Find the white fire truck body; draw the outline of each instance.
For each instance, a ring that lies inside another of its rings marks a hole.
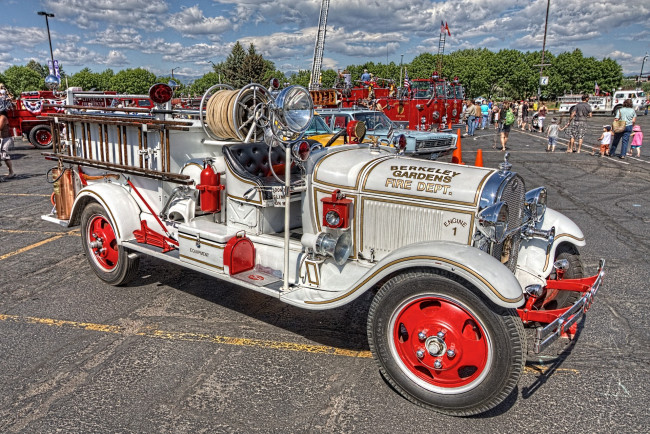
[[[370,346],[383,374],[399,392],[417,404],[454,415],[482,413],[502,401],[515,385],[524,365],[526,342],[522,326],[535,321],[549,325],[534,338],[537,352],[571,329],[588,308],[603,278],[602,266],[595,276],[584,278],[576,249],[584,244],[584,235],[570,219],[546,207],[546,189],[525,190],[523,179],[505,161],[499,170],[408,158],[397,148],[374,143],[327,147],[298,137],[301,128],[307,126],[301,116],[314,108],[306,89],[291,87],[277,94],[258,85],[240,91],[219,91],[210,97],[206,110],[171,110],[171,104],[160,100],[149,116],[86,113],[70,108],[54,120],[66,124],[67,137],[56,138],[54,152],[45,156],[59,164],[54,168],[56,207],[44,219],[69,227],[81,225],[82,243],[92,269],[102,280],[117,285],[126,283],[136,274],[138,257],[144,254],[253,289],[307,309],[331,309],[347,303],[369,290],[377,290],[367,319]],[[244,117],[235,121],[237,106],[247,106]],[[223,140],[229,132],[240,140]],[[246,91],[257,95],[246,99]]]

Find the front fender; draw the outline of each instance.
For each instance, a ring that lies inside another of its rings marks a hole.
[[[347,288],[334,292],[321,293],[315,295],[318,299],[305,300],[305,304],[310,304],[312,308],[332,308],[348,303],[386,278],[405,270],[415,268],[429,268],[447,271],[466,280],[475,286],[491,301],[497,305],[509,308],[515,308],[523,304],[523,292],[519,283],[510,270],[499,261],[490,255],[471,246],[448,242],[422,242],[395,250],[381,260],[353,284]]]
[[[100,183],[90,185],[80,190],[74,202],[68,227],[80,225],[81,215],[86,205],[91,202],[97,202],[106,210],[116,231],[116,236],[119,244],[126,240],[133,239],[133,231],[140,228],[140,215],[141,211],[134,199],[123,185],[115,183]]]
[[[585,245],[584,235],[576,223],[561,213],[550,208],[547,208],[542,221],[535,226],[539,229],[548,230],[555,226],[555,238],[553,243],[549,252],[547,253],[548,241],[538,238],[532,238],[528,240],[522,240],[518,260],[518,268],[524,271],[531,276],[534,276],[541,281],[536,283],[543,283],[553,270],[552,264],[555,257],[555,253],[559,245],[565,243],[569,243],[577,247],[581,247]]]

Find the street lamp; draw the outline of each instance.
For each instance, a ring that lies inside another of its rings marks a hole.
[[[543,70],[544,66],[548,66],[551,64],[544,64],[545,50],[546,40],[547,36],[548,18],[550,6],[550,0],[547,1],[545,24],[543,42],[543,46],[541,56],[541,61],[540,65],[534,65],[536,66],[540,66],[540,75],[538,85],[538,96],[537,94],[538,103],[541,102],[541,85],[543,74]]]
[[[40,11],[36,13],[40,16],[45,16],[47,30],[48,36],[49,45],[52,63],[54,63],[53,53],[51,39],[49,26],[49,22],[48,18],[53,18],[56,16],[55,15],[44,11]]]
[[[171,88],[175,90],[179,86],[175,80],[173,74],[175,69],[179,69],[179,67],[175,67],[171,69],[171,78],[168,84]]]
[[[640,75],[639,78],[639,83],[642,79],[642,76],[643,72],[644,64],[648,57],[648,52],[646,52],[645,56],[643,58],[641,69]]]

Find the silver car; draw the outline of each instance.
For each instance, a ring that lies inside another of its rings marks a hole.
[[[405,153],[433,160],[450,153],[456,148],[457,136],[453,134],[403,129],[397,127],[383,112],[370,110],[343,109],[320,109],[318,112],[332,130],[336,132],[346,127],[351,120],[364,121],[367,131],[366,136],[376,136],[380,139],[388,139],[392,132],[395,136],[404,135],[407,142]]]

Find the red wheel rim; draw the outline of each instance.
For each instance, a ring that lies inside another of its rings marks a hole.
[[[489,370],[492,360],[492,345],[483,325],[474,313],[467,307],[455,300],[446,297],[420,295],[407,300],[394,312],[390,322],[391,340],[391,348],[403,372],[422,387],[440,393],[459,393],[471,389],[481,382]]]
[[[52,135],[49,131],[45,130],[40,130],[36,132],[35,137],[37,142],[42,145],[48,145],[51,143],[52,139]]]
[[[104,216],[96,215],[91,218],[89,223],[86,236],[88,245],[94,260],[99,266],[107,271],[113,270],[117,264],[119,256],[117,243],[114,231],[109,221]]]

